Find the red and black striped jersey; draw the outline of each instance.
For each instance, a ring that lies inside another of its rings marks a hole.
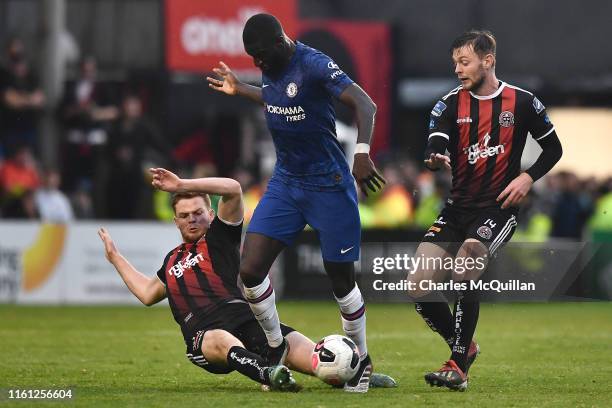
[[[175,320],[183,329],[198,324],[207,323],[219,318],[216,313],[222,305],[235,302],[246,302],[238,286],[238,279],[240,259],[239,249],[241,240],[242,224],[234,225],[227,223],[216,217],[203,237],[195,243],[184,243],[171,250],[166,256],[162,266],[157,273],[158,277],[165,286],[168,299]]]
[[[520,163],[528,133],[536,140],[541,140],[551,134],[554,128],[547,115],[544,105],[530,92],[500,81],[499,87],[496,92],[488,96],[475,95],[459,86],[438,101],[431,112],[429,127],[429,138],[446,138],[446,148],[450,154],[452,173],[452,185],[449,204],[464,208],[483,208],[497,206],[496,199],[506,186],[521,173]]]

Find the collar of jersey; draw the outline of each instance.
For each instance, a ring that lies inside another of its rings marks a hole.
[[[198,240],[192,243],[183,243],[183,250],[187,250],[187,249],[191,250],[194,246],[197,246],[200,242],[204,240],[206,236],[206,233],[204,233]]]
[[[470,91],[469,92],[471,96],[479,100],[487,100],[492,99],[498,96],[503,90],[503,89],[506,85],[506,83],[500,80],[500,84],[498,88],[493,94],[485,96],[476,95]]]

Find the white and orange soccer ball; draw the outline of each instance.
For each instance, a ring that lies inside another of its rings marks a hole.
[[[353,341],[345,336],[335,334],[324,337],[315,346],[312,357],[312,366],[314,374],[320,379],[325,382],[332,385],[342,385],[356,375],[359,365],[359,352],[357,347]]]

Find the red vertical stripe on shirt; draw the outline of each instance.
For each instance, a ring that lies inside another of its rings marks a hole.
[[[198,266],[204,274],[214,294],[218,296],[219,298],[224,299],[232,298],[233,296],[229,294],[223,283],[221,277],[214,270],[209,253],[208,248],[207,242],[203,241],[198,246],[199,253],[201,247],[201,252],[207,254],[203,261],[199,262]]]
[[[509,169],[513,137],[516,124],[508,127],[500,126],[500,142],[504,147],[504,153],[496,156],[496,160],[495,171],[492,178],[491,185],[493,190],[499,189],[500,190],[506,186],[501,186]],[[506,86],[502,93],[502,112],[511,112],[516,119],[516,90]]]
[[[202,261],[198,265],[206,277],[209,285],[215,295],[222,299],[229,299],[233,297],[227,290],[223,284],[220,276],[214,271],[210,256],[208,256],[208,244],[204,242],[200,244],[206,247],[206,248],[202,250],[206,252],[206,258]]]
[[[168,296],[171,296],[173,301],[181,313],[187,314],[190,310],[188,305],[186,301],[182,295],[174,274],[167,273],[171,269],[176,262],[181,252],[177,249],[174,254],[170,258],[164,272],[166,275],[166,283],[168,291]]]

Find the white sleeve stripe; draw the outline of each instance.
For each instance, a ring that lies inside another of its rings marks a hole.
[[[537,138],[534,139],[538,141],[540,140],[551,134],[555,129],[553,126],[548,132],[541,136]]]
[[[533,96],[533,93],[529,91],[516,86],[512,85],[506,83],[507,86],[513,89],[521,91],[526,93],[532,96]]]
[[[440,132],[434,132],[429,135],[428,139],[432,137],[433,136],[439,136],[443,137],[448,140],[450,140],[448,135],[444,133]]]
[[[462,89],[462,85],[459,85],[459,86],[455,88],[443,97],[442,100],[445,100],[452,95],[456,94]]]
[[[233,226],[237,226],[241,224],[242,223],[244,219],[242,219],[236,222],[230,222],[223,219],[217,215],[217,218],[222,222],[227,225]]]

